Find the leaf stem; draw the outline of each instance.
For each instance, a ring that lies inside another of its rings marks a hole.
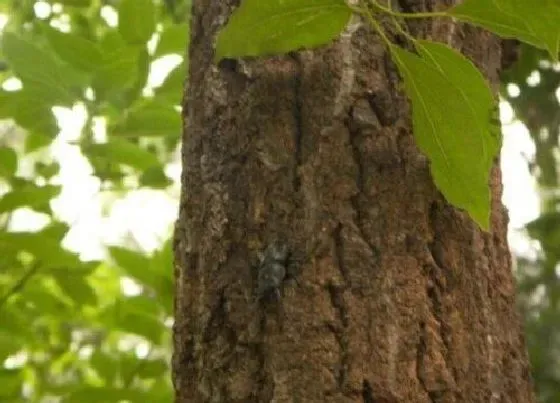
[[[357,13],[362,15],[366,17],[371,25],[377,32],[388,47],[391,50],[392,43],[387,36],[381,26],[377,21],[370,10],[366,6],[358,7],[352,7],[351,5],[352,10],[353,10]]]
[[[374,0],[369,1],[373,7],[379,10],[394,17],[407,18],[424,18],[445,17],[449,17],[448,13],[444,12],[430,12],[408,13],[404,13],[396,12],[391,9],[387,7],[383,6]]]
[[[0,308],[4,305],[11,296],[17,293],[23,289],[26,284],[33,276],[37,272],[40,267],[40,263],[36,261],[11,288],[0,298]]]

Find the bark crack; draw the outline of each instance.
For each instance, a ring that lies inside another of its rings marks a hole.
[[[304,131],[303,128],[303,118],[302,114],[303,108],[303,100],[304,96],[302,88],[303,72],[303,64],[298,53],[293,52],[288,55],[294,62],[296,67],[293,82],[294,100],[293,107],[294,129],[294,163],[292,175],[293,188],[296,193],[300,190],[301,182],[299,176],[299,168],[302,163],[302,144]]]
[[[364,379],[362,385],[362,398],[364,403],[375,403],[375,401],[373,395],[373,391],[371,386],[368,380]]]
[[[360,149],[361,129],[354,124],[353,120],[354,110],[356,103],[350,108],[346,118],[345,125],[349,134],[349,141],[353,159],[356,166],[357,173],[356,178],[356,185],[359,191],[354,195],[350,199],[355,215],[354,222],[361,238],[369,248],[373,257],[378,257],[379,254],[376,247],[371,242],[364,228],[363,223],[362,208],[360,205],[360,198],[363,196],[365,187],[364,176],[364,164]]]
[[[348,282],[347,270],[343,261],[343,245],[341,233],[342,229],[342,224],[335,229],[334,236],[334,254],[335,262],[344,280],[344,285],[337,285],[332,282],[327,286],[331,301],[331,303],[335,309],[341,326],[332,325],[331,328],[338,343],[340,348],[340,357],[338,365],[337,383],[340,390],[344,388],[347,380],[349,367],[349,343],[347,330],[349,325],[348,310],[345,303],[343,294]]]

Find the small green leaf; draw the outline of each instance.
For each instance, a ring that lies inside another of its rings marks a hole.
[[[60,170],[60,165],[59,163],[55,161],[51,163],[45,163],[38,161],[35,165],[35,171],[37,175],[42,177],[46,179],[49,179],[58,174]]]
[[[228,23],[219,33],[216,46],[216,61],[225,58],[233,58],[247,56],[256,56],[290,52],[303,48],[310,48],[326,44],[335,39],[341,32],[348,22],[352,12],[344,0],[244,0],[241,4],[233,13]]]
[[[405,89],[412,102],[413,124],[414,135],[419,148],[430,158],[432,175],[437,186],[449,202],[466,210],[475,221],[486,231],[489,227],[490,204],[489,177],[489,162],[497,147],[490,147],[490,116],[492,109],[491,96],[485,89],[486,85],[480,75],[474,73],[472,64],[455,52],[440,45],[422,41],[419,50],[425,59],[396,46],[391,47],[392,54],[404,80]],[[465,90],[470,84],[474,87]]]
[[[163,169],[163,166],[156,166],[149,168],[143,172],[139,179],[140,186],[150,187],[152,188],[163,189],[171,185],[172,185],[173,181],[167,177]]]
[[[109,402],[117,402],[124,401],[133,402],[150,401],[146,399],[145,392],[144,392],[130,388],[126,388],[122,389],[109,386],[105,387],[79,386],[62,400],[70,402],[90,403]]]
[[[125,248],[117,247],[111,247],[109,249],[111,257],[115,260],[118,266],[124,270],[126,274],[143,285],[151,285],[154,281],[154,275],[149,271],[150,263],[149,258],[140,253]]]
[[[58,285],[64,292],[67,296],[79,306],[87,305],[96,306],[97,302],[97,297],[90,285],[88,283],[85,277],[75,274],[67,270],[66,273],[59,273],[62,275],[55,276],[55,280]]]
[[[119,316],[116,326],[125,332],[142,336],[147,340],[152,342],[155,344],[160,344],[162,336],[168,332],[161,320],[144,314],[122,313]]]
[[[82,147],[83,152],[89,156],[94,156],[100,158],[104,158],[111,162],[126,165],[143,171],[160,163],[155,154],[125,139],[116,137],[111,137],[107,143],[99,144],[93,144]]]
[[[175,110],[173,105],[163,103],[158,100],[140,106],[133,109],[126,115],[125,119],[110,130],[113,136],[180,136],[182,129],[181,117],[179,112]]]
[[[185,54],[187,47],[189,31],[189,24],[186,23],[182,24],[171,24],[165,27],[162,33],[156,48],[154,56],[158,57],[164,55],[173,53],[182,55]]]
[[[0,147],[0,176],[7,178],[14,176],[16,172],[18,164],[17,154],[12,148],[3,146],[5,147]]]
[[[131,44],[144,44],[150,39],[155,29],[155,8],[152,0],[121,0],[119,8],[119,31],[124,39]]]
[[[26,232],[0,232],[0,250],[6,251],[10,250],[20,252],[25,251],[35,256],[46,267],[54,267],[79,268],[83,266],[76,254],[62,248],[60,241],[58,239],[50,237],[41,231],[36,233]]]
[[[169,369],[169,365],[167,361],[163,359],[143,359],[140,364],[139,362],[137,374],[140,378],[145,379],[152,379],[166,374]]]
[[[156,96],[160,99],[164,99],[168,103],[175,105],[179,105],[181,102],[181,94],[184,83],[188,73],[185,64],[180,64],[170,72],[160,87],[155,88],[155,92]]]
[[[466,21],[485,28],[501,36],[509,38],[516,38],[522,41],[540,48],[546,49],[554,60],[558,60],[560,49],[560,5],[557,0],[541,0],[537,1],[531,0],[466,0],[448,11],[449,15],[461,20]]]
[[[98,68],[102,63],[102,55],[100,50],[96,44],[75,34],[69,33],[64,33],[47,25],[43,25],[42,27],[52,47],[60,58],[75,68],[90,72]]]
[[[100,349],[96,349],[93,353],[90,359],[90,364],[92,368],[96,371],[98,375],[109,383],[112,383],[115,378],[116,378],[118,366],[117,366],[115,357],[102,351]]]
[[[40,209],[44,212],[45,206],[49,206],[49,202],[59,194],[61,189],[59,186],[47,185],[40,187],[40,186],[30,185],[20,189],[15,189],[3,195],[0,199],[0,213],[12,211],[22,207],[28,207],[34,209]]]
[[[0,389],[0,398],[8,399],[4,401],[9,401],[12,399],[14,399],[21,394],[23,387],[23,383],[24,379],[23,374],[23,370],[19,368],[14,369],[0,368],[0,384],[3,386]]]
[[[54,2],[69,6],[82,7],[86,7],[90,5],[91,4],[91,0],[55,0],[57,1],[52,1]]]
[[[49,97],[43,92],[36,92],[26,88],[19,91],[8,92],[6,91],[0,91],[0,117],[12,119],[20,126],[30,132],[26,139],[26,144],[36,134],[43,138],[42,144],[47,144],[49,139],[53,139],[58,132],[58,126],[54,116],[51,111],[53,99],[43,99]]]
[[[102,63],[97,70],[94,82],[95,89],[103,95],[110,92],[117,92],[132,87],[137,79],[138,73],[138,68],[139,50],[136,48],[128,47],[126,48],[121,48],[108,54],[104,54]]]

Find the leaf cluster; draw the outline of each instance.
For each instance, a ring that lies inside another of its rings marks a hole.
[[[377,31],[379,38],[385,42],[404,82],[404,88],[412,104],[413,120],[413,131],[418,147],[430,159],[432,176],[438,188],[450,203],[465,210],[485,231],[490,229],[490,212],[489,172],[502,144],[494,117],[497,106],[490,88],[481,73],[468,59],[444,44],[416,39],[407,32],[401,21],[412,18],[452,18],[478,25],[504,37],[515,38],[548,50],[553,59],[558,58],[560,42],[560,5],[552,0],[540,1],[536,6],[532,0],[467,0],[443,12],[405,14],[394,11],[374,0],[361,0],[354,6],[343,0],[273,0],[264,2],[257,0],[245,0],[234,12],[227,24],[219,33],[216,44],[216,59],[267,55],[314,47],[331,42],[344,30],[352,14],[359,14]],[[381,16],[389,18],[400,33],[410,40],[416,51],[412,52],[392,43],[383,27]]]
[[[144,188],[168,192],[172,181],[165,168],[174,159],[182,129],[179,104],[186,70],[185,63],[189,27],[188,12],[191,2],[184,0],[155,1],[149,0],[14,0],[0,2],[0,12],[8,18],[0,39],[0,209],[0,402],[61,400],[71,402],[172,401],[170,366],[173,279],[171,243],[168,239],[156,250],[148,254],[129,244],[107,248],[105,261],[90,261],[65,247],[73,224],[63,217],[55,206],[62,192],[69,192],[60,176],[62,162],[52,151],[61,144],[77,149],[101,185],[100,192],[114,199],[129,191]],[[161,84],[151,84],[150,73],[155,64],[174,57],[183,63],[171,63],[171,69]],[[60,109],[84,117],[69,136],[60,133]],[[24,228],[16,225],[25,214],[29,222]]]

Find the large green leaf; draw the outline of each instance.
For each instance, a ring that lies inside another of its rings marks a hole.
[[[3,146],[0,149],[0,176],[7,178],[12,177],[15,173],[17,169],[18,164],[18,160],[16,152],[12,148]]]
[[[102,62],[96,71],[94,81],[94,87],[98,93],[98,98],[103,98],[110,93],[121,92],[132,87],[138,78],[139,57],[144,48],[137,46],[129,46],[118,32],[110,31],[103,38],[101,42]]]
[[[59,186],[47,185],[41,187],[30,184],[20,189],[15,189],[3,195],[0,199],[0,213],[12,211],[22,207],[27,207],[40,210],[37,211],[44,211],[49,202],[60,193],[61,188]]]
[[[116,126],[112,127],[109,131],[115,136],[123,136],[125,137],[132,136],[136,137],[141,136],[180,136],[182,128],[180,113],[174,107],[174,105],[155,100],[155,101],[137,107],[129,111],[123,121],[119,122]],[[176,90],[180,93],[180,87]]]
[[[302,48],[310,48],[329,43],[342,31],[348,22],[352,12],[344,0],[244,0],[241,4],[233,13],[228,23],[219,33],[216,46],[216,59],[284,53]]]
[[[87,281],[87,278],[76,274],[66,269],[66,273],[62,273],[55,277],[55,281],[64,293],[79,306],[85,305],[96,306],[97,298],[92,288]]]
[[[5,32],[2,36],[1,42],[3,55],[11,68],[22,81],[25,89],[33,91],[36,95],[43,98],[47,97],[53,103],[64,105],[71,105],[75,98],[69,89],[69,80],[68,69],[61,63],[49,52],[30,40],[12,32]]]
[[[51,0],[51,3],[59,3],[64,5],[80,7],[86,7],[90,5],[92,0]]]
[[[139,178],[139,185],[152,188],[164,189],[173,184],[173,182],[165,173],[164,168],[161,164],[161,166],[154,166],[145,170]]]
[[[80,386],[74,391],[66,396],[65,397],[64,401],[71,402],[89,403],[112,402],[119,402],[124,401],[133,402],[150,401],[147,400],[144,392],[127,387],[128,388],[104,387]]]
[[[22,90],[10,92],[0,91],[0,117],[13,119],[18,125],[30,132],[30,135],[26,138],[26,142],[30,141],[30,137],[34,134],[41,136],[42,144],[45,145],[49,143],[49,140],[54,138],[58,132],[58,126],[55,118],[51,110],[53,103],[57,101],[47,93],[39,89],[26,88]]]
[[[448,11],[451,16],[483,27],[504,37],[515,38],[538,47],[545,49],[549,52],[553,59],[557,60],[560,52],[560,3],[556,0],[466,0]]]
[[[186,78],[188,74],[185,62],[174,68],[167,76],[160,87],[157,87],[154,91],[158,99],[165,100],[166,103],[177,105],[181,104],[181,93]]]
[[[445,75],[463,94],[463,98],[469,105],[470,110],[478,116],[476,121],[481,127],[482,137],[485,141],[484,155],[479,156],[487,161],[484,169],[488,172],[492,166],[495,158],[501,147],[501,127],[495,127],[493,119],[497,104],[488,83],[476,66],[459,52],[443,44],[422,40],[417,41],[419,53],[427,63],[431,63]]]
[[[119,31],[125,40],[132,44],[144,44],[150,39],[155,29],[155,8],[152,0],[121,0],[119,7]]]
[[[143,253],[132,251],[132,250],[120,247],[111,247],[109,249],[111,256],[116,262],[119,267],[123,269],[126,274],[137,281],[141,284],[151,286],[154,281],[154,274],[149,270],[150,266],[150,259],[142,254]]]
[[[189,33],[189,24],[185,23],[183,24],[170,24],[165,27],[162,33],[156,48],[154,56],[158,57],[164,55],[173,53],[183,55],[186,53]]]
[[[437,186],[449,202],[466,210],[475,221],[484,229],[489,229],[490,195],[488,182],[489,172],[489,163],[497,148],[490,138],[489,125],[492,107],[491,98],[483,89],[485,84],[480,75],[472,72],[472,65],[450,49],[423,41],[419,48],[425,59],[396,46],[391,47],[392,54],[404,80],[405,89],[412,102],[414,136],[419,147],[430,159],[432,175]],[[474,88],[465,91],[465,83],[470,83]]]
[[[12,251],[18,252],[25,251],[33,255],[45,268],[52,267],[62,267],[71,268],[80,267],[83,265],[80,261],[77,255],[63,248],[59,240],[48,236],[41,232],[32,233],[30,232],[0,232],[0,250],[7,252]]]
[[[151,167],[160,164],[155,154],[125,139],[116,137],[111,137],[107,143],[99,144],[93,144],[82,147],[83,152],[87,155],[106,159],[114,163],[126,165],[143,171]]]
[[[73,33],[64,33],[45,24],[42,28],[52,47],[60,58],[75,68],[90,72],[98,68],[102,63],[102,55],[100,49],[96,44]]]
[[[0,368],[0,384],[3,386],[0,389],[0,398],[4,401],[9,401],[11,400],[16,401],[16,398],[19,397],[22,391],[24,378],[23,374],[23,370],[20,368],[12,369]]]
[[[140,284],[149,288],[157,292],[159,296],[166,298],[172,294],[173,288],[173,281],[171,277],[172,269],[172,264],[159,265],[164,262],[167,255],[160,255],[161,251],[155,254],[152,260],[140,253],[125,248],[115,247],[111,247],[110,252],[111,256],[126,275],[132,278]],[[169,308],[165,305],[165,309]],[[168,304],[166,299],[165,304]]]

